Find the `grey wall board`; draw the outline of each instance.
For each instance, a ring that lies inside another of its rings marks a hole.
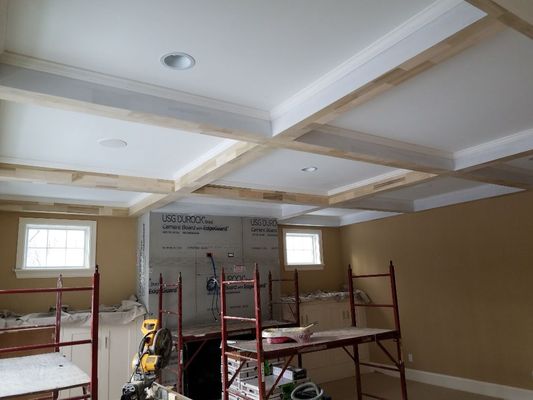
[[[279,261],[277,227],[277,221],[272,219],[190,215],[154,212],[139,219],[140,231],[149,232],[149,237],[144,239],[144,248],[148,245],[149,249],[143,253],[148,257],[147,268],[139,268],[139,297],[152,315],[156,316],[158,304],[157,292],[160,272],[166,282],[175,282],[181,272],[183,281],[183,312],[184,324],[200,324],[214,321],[218,312],[216,305],[220,302],[216,291],[208,291],[207,281],[215,275],[218,280],[223,267],[228,279],[249,279],[253,277],[254,263],[258,263],[262,288],[261,295],[263,309],[267,312],[268,298],[268,272],[271,271],[274,278],[279,277]],[[253,291],[250,285],[243,285],[227,291],[228,312],[235,315],[253,316]],[[164,296],[164,308],[173,310],[177,308],[177,294],[170,288]],[[175,327],[175,318],[168,316],[166,326]],[[275,298],[279,298],[279,286],[275,285],[273,293]],[[214,256],[215,270],[210,259],[206,253],[210,253]]]

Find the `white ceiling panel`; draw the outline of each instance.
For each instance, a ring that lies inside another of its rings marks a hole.
[[[229,140],[123,121],[86,114],[7,102],[0,102],[0,159],[4,162],[22,163],[47,167],[66,168],[147,177],[172,179],[175,172],[185,167],[206,153],[226,144]],[[124,148],[106,148],[97,143],[101,138],[116,138],[124,140],[129,144]]]
[[[451,152],[457,151],[519,132],[533,127],[533,41],[512,30],[507,30],[469,49],[363,104],[334,121],[334,125]]]
[[[82,201],[90,204],[105,205],[115,205],[128,206],[142,199],[147,194],[141,193],[102,189],[87,188],[70,186],[39,184],[27,182],[5,182],[0,182],[0,198],[25,197],[31,197],[56,200],[75,201]]]
[[[6,49],[13,52],[90,70],[268,110],[314,81],[430,5],[435,0],[356,0],[339,0],[333,3],[321,0],[242,0],[230,1],[208,0],[160,0],[155,7],[153,2],[138,0],[100,0],[82,1],[60,0],[11,0],[9,4]],[[196,58],[197,64],[193,69],[179,72],[163,68],[160,63],[161,56],[172,51],[187,52]]]
[[[215,184],[243,187],[325,195],[330,191],[360,181],[373,178],[377,176],[395,171],[395,169],[361,162],[289,150],[276,150],[215,182]],[[319,168],[314,172],[303,172],[302,169],[311,166]]]

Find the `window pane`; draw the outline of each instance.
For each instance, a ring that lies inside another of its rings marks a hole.
[[[34,229],[30,228],[29,230],[28,228],[28,247],[34,247],[45,248],[47,245],[47,230],[43,229]]]
[[[48,249],[46,263],[46,265],[52,267],[56,267],[65,266],[66,249]]]
[[[46,249],[29,249],[27,250],[26,261],[26,266],[31,267],[42,267],[46,266]]]
[[[48,233],[48,247],[51,248],[65,248],[66,246],[66,231],[62,230],[50,229]]]
[[[66,247],[70,249],[83,249],[85,245],[85,231],[83,230],[68,230],[67,233],[67,245]]]
[[[321,264],[320,249],[320,237],[318,233],[291,232],[285,234],[286,253],[287,263],[294,265],[312,265]]]
[[[66,266],[73,267],[83,267],[84,265],[84,250],[82,249],[67,249],[66,252]]]

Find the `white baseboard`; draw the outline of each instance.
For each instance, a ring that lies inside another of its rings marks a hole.
[[[529,390],[486,382],[441,374],[411,369],[406,369],[406,375],[407,379],[418,382],[477,394],[494,397],[506,400],[529,400],[533,399],[533,390]],[[381,372],[391,376],[399,377],[397,372],[375,369],[375,371]]]

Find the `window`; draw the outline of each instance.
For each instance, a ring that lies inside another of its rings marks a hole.
[[[286,229],[284,230],[285,264],[288,270],[295,266],[304,267],[304,269],[323,269],[322,244],[321,230]]]
[[[61,274],[65,276],[89,276],[94,272],[96,241],[96,221],[90,221],[30,218],[19,218],[19,231],[17,251],[17,264],[15,270],[17,277],[55,277]]]

